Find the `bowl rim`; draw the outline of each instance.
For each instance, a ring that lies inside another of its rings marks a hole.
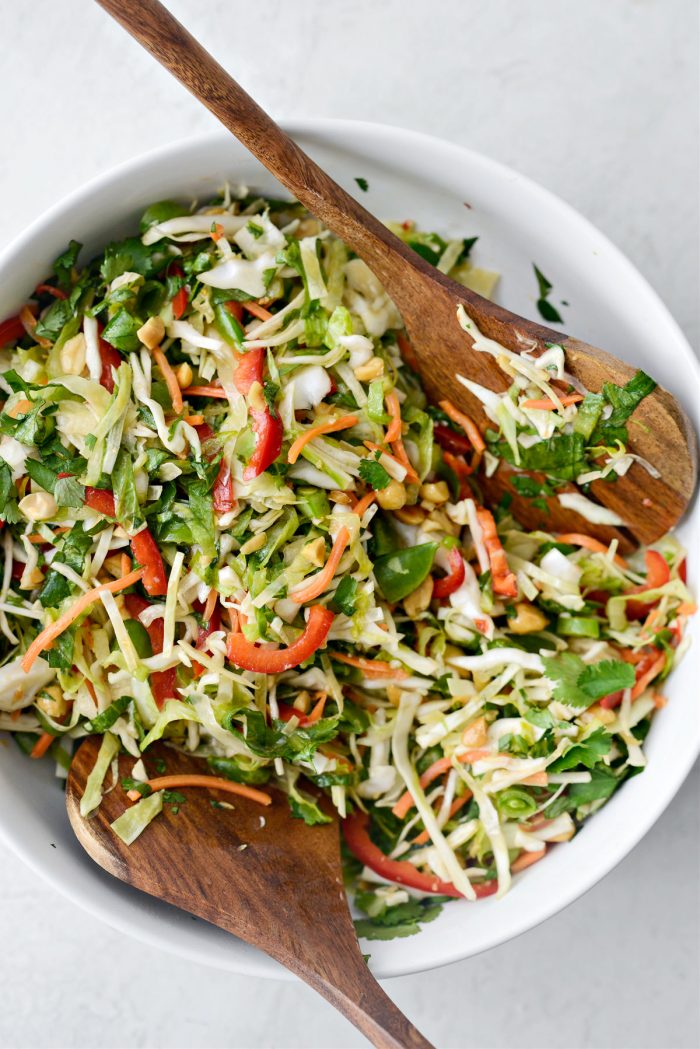
[[[627,257],[592,222],[556,194],[510,166],[471,149],[429,134],[383,123],[335,118],[306,117],[279,121],[282,127],[293,137],[317,137],[330,143],[347,131],[388,147],[393,142],[414,146],[417,151],[438,151],[442,157],[467,164],[495,179],[518,182],[519,189],[597,240],[633,287],[656,312],[674,342],[673,353],[681,355],[686,369],[700,392],[700,363],[678,323],[652,286]],[[532,916],[524,910],[519,921],[512,921],[477,950],[447,949],[440,961],[419,965],[399,961],[383,978],[392,978],[447,965],[509,941],[549,919],[586,893],[616,867],[645,835],[668,806],[686,778],[700,752],[700,719],[686,741],[683,760],[668,773],[664,788],[638,819],[620,828],[610,852],[587,871],[582,868],[551,904],[547,902]],[[69,882],[37,859],[22,838],[12,834],[0,820],[0,841],[13,851],[32,870],[71,901],[114,928],[148,944],[213,967],[268,978],[296,978],[257,951],[231,960],[233,964],[223,966],[219,957],[210,958],[200,944],[170,942],[165,922],[161,931],[112,913],[102,904],[80,895]],[[62,197],[35,219],[0,252],[0,271],[31,242],[38,232],[67,211],[147,164],[156,164],[183,150],[212,147],[231,139],[225,130],[216,130],[197,135],[183,137],[139,154],[105,170]]]

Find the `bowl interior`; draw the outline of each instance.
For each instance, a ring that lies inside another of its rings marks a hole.
[[[567,330],[646,369],[681,399],[698,428],[700,404],[700,370],[680,331],[658,298],[628,261],[591,225],[551,194],[513,172],[475,154],[428,137],[382,126],[336,121],[312,121],[288,127],[293,136],[351,192],[383,219],[415,219],[422,227],[455,237],[479,235],[473,261],[503,274],[497,296],[509,309],[535,317],[536,283],[531,264],[535,262],[554,285],[552,301],[561,303]],[[626,854],[653,823],[679,787],[699,750],[700,734],[695,695],[698,667],[697,639],[666,689],[670,704],[656,716],[647,744],[648,769],[625,786],[572,842],[552,850],[546,861],[518,877],[505,899],[450,905],[414,939],[371,943],[371,969],[382,978],[420,971],[469,956],[495,945],[544,920],[592,886]],[[65,815],[62,790],[45,763],[28,762],[8,739],[0,739],[0,794],[0,837],[62,892],[115,927],[193,960],[252,975],[283,976],[278,964],[222,932],[116,882],[91,862],[74,839]],[[84,243],[85,260],[109,240],[132,232],[145,205],[167,197],[207,199],[226,181],[243,182],[263,193],[280,194],[277,182],[231,137],[223,134],[171,146],[115,170],[56,206],[0,257],[0,318],[14,311],[72,237]],[[697,503],[678,531],[688,550],[697,551],[699,527]],[[358,191],[355,177],[368,179],[368,193]],[[690,561],[690,584],[697,583],[697,564]]]

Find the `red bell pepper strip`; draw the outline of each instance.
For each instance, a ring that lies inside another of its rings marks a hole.
[[[435,424],[434,429],[434,438],[441,447],[451,453],[459,455],[464,455],[472,451],[472,446],[467,437],[462,434],[460,434],[443,424]]]
[[[171,303],[172,312],[175,319],[180,319],[183,315],[187,307],[189,299],[187,288],[183,285],[177,291],[172,298]],[[180,266],[175,264],[171,264],[166,271],[168,275],[183,278],[185,273]]]
[[[313,709],[309,714],[305,714],[301,711],[281,703],[278,704],[280,719],[285,722],[290,721],[292,717],[296,717],[299,722],[299,727],[304,727],[314,724],[322,718],[327,696],[325,692],[315,705]]]
[[[0,349],[12,342],[19,340],[25,333],[25,329],[19,317],[20,316],[12,316],[0,323]]]
[[[627,589],[624,594],[641,593],[655,589],[662,586],[670,580],[670,569],[665,559],[658,551],[648,549],[645,553],[645,559],[647,571],[646,583]],[[625,603],[625,612],[628,619],[637,620],[645,618],[657,602],[647,603],[633,598]]]
[[[66,300],[68,296],[64,291],[52,285],[43,283],[38,285],[35,290],[35,294],[48,294],[57,299]]]
[[[418,890],[422,892],[435,893],[457,898],[463,898],[453,883],[440,881],[435,875],[422,874],[411,862],[403,860],[390,860],[371,840],[367,830],[369,819],[367,814],[359,810],[343,821],[342,825],[344,838],[350,850],[357,859],[376,873],[389,880]],[[497,893],[498,883],[494,880],[488,882],[472,885],[476,896],[480,898]]]
[[[241,302],[234,300],[230,300],[224,303],[226,310],[241,324],[243,320],[243,305]]]
[[[644,653],[643,657],[636,665],[635,671],[636,681],[631,693],[632,700],[637,698],[663,669],[665,664],[665,654],[653,648]],[[622,701],[625,692],[621,690],[604,697],[600,701],[600,706],[609,710],[616,708]]]
[[[176,697],[177,668],[173,667],[163,671],[153,672],[150,676],[149,682],[154,699],[158,708],[161,709],[166,701]],[[164,622],[160,616],[146,628],[154,655],[162,652],[164,637]],[[125,596],[125,605],[128,612],[133,618],[138,618],[143,611],[150,606],[149,602],[137,594],[132,593]]]
[[[228,640],[227,657],[234,665],[257,673],[278,674],[298,665],[311,657],[325,642],[334,619],[334,614],[321,605],[315,605],[310,608],[309,617],[304,631],[288,648],[272,649],[261,648],[248,641],[242,633],[231,633]]]
[[[248,464],[244,470],[243,476],[246,481],[252,480],[266,470],[273,463],[280,453],[283,439],[283,427],[280,417],[272,415],[268,408],[264,410],[251,411],[252,427],[256,437],[255,449]]]
[[[116,513],[114,497],[112,492],[104,489],[98,489],[90,486],[86,486],[85,491],[85,505],[94,510],[106,516],[116,518]]]
[[[465,578],[465,567],[462,555],[458,548],[452,548],[449,552],[448,558],[449,566],[449,573],[443,577],[435,580],[433,585],[432,596],[438,599],[444,599],[459,589]]]
[[[254,382],[263,383],[263,370],[265,358],[265,348],[255,348],[241,354],[236,354],[234,377],[234,382],[239,392],[245,396],[247,396]]]
[[[135,560],[144,568],[143,584],[147,592],[152,596],[164,596],[167,592],[167,578],[161,553],[149,529],[145,528],[131,537],[131,547]]]
[[[483,540],[489,559],[491,567],[492,585],[494,593],[499,595],[513,598],[517,597],[518,589],[516,577],[509,567],[505,552],[498,536],[494,517],[490,511],[482,507],[477,507],[476,515],[482,530]]]
[[[204,623],[199,629],[195,647],[198,649],[203,649],[208,638],[213,633],[221,629],[221,608],[217,599],[210,617],[209,621]],[[197,662],[193,662],[193,669],[196,677],[200,676],[204,671],[204,667]],[[194,608],[198,613],[202,613],[205,608],[203,602],[195,601]]]
[[[230,512],[236,507],[236,501],[234,493],[233,480],[230,468],[227,462],[222,458],[212,492],[213,506],[215,513],[219,515]]]
[[[114,390],[114,381],[112,369],[118,369],[122,362],[121,356],[117,349],[112,346],[99,336],[98,346],[102,367],[100,378],[100,384],[111,394]]]

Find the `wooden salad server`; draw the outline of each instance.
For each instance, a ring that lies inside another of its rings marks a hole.
[[[199,99],[299,201],[365,260],[401,311],[427,395],[435,402],[447,397],[482,424],[485,420],[480,402],[454,378],[459,373],[493,390],[504,390],[510,383],[491,356],[471,349],[470,339],[458,324],[456,312],[460,303],[482,333],[514,351],[541,351],[548,342],[564,346],[567,371],[589,390],[599,392],[606,381],[622,385],[634,375],[634,369],[604,351],[512,313],[446,277],[406,245],[323,171],[268,115],[157,0],[98,0],[101,6]],[[584,532],[607,542],[616,537],[623,551],[657,540],[679,521],[690,502],[697,478],[696,436],[680,405],[670,393],[658,388],[635,410],[629,448],[652,464],[662,475],[654,478],[637,462],[616,483],[592,482],[591,495],[625,521],[626,529],[595,525],[549,496],[547,515],[508,484],[513,471],[503,463],[493,480],[481,484],[492,503],[507,490],[512,498],[512,512],[527,528],[542,527],[554,532]]]
[[[267,953],[318,991],[379,1049],[431,1049],[431,1044],[414,1028],[377,983],[365,961],[355,933],[343,885],[338,818],[329,804],[326,810],[333,822],[311,827],[292,817],[286,797],[276,790],[269,806],[211,789],[185,787],[186,799],[175,812],[172,804],[165,804],[163,810],[129,847],[109,826],[130,804],[121,785],[106,794],[94,817],[80,816],[80,801],[101,744],[96,735],[82,743],[73,758],[67,779],[66,800],[68,817],[81,845],[97,864],[120,880],[219,927]],[[165,760],[168,775],[199,774],[208,770],[201,760],[159,743],[148,748],[149,765],[159,758]],[[119,781],[130,774],[134,759],[123,754],[119,759]],[[215,807],[219,799],[233,804],[233,809]]]

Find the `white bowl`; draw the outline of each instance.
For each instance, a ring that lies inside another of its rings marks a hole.
[[[333,175],[381,218],[416,219],[423,228],[457,236],[480,235],[476,261],[502,271],[499,300],[519,313],[535,316],[534,261],[554,284],[554,301],[564,300],[567,330],[640,366],[678,396],[700,429],[700,368],[678,326],[645,280],[606,238],[563,202],[513,171],[470,151],[417,133],[366,123],[314,120],[288,125],[289,132]],[[609,872],[647,832],[677,791],[700,749],[700,720],[697,716],[697,683],[700,673],[697,640],[667,686],[668,706],[657,714],[647,743],[648,769],[627,783],[570,843],[554,848],[544,862],[519,876],[505,899],[449,904],[440,917],[412,939],[371,943],[371,966],[380,978],[425,970],[464,958],[508,940],[556,913]],[[0,756],[0,838],[51,884],[84,908],[124,932],[198,962],[251,975],[278,977],[284,973],[276,963],[221,931],[123,885],[93,864],[74,839],[65,814],[62,792],[47,763],[30,762],[9,742]],[[85,243],[84,260],[112,238],[133,231],[141,211],[149,202],[170,197],[207,199],[227,178],[275,195],[280,187],[231,136],[219,134],[169,146],[111,171],[69,197],[33,224],[0,258],[0,319],[14,311],[72,237]],[[700,517],[697,505],[678,533],[690,551],[690,585],[697,584]],[[354,178],[367,178],[370,192],[358,192]],[[700,633],[700,620],[690,630]]]

